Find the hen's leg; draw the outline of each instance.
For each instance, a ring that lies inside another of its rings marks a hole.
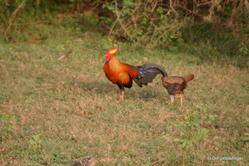
[[[119,99],[120,101],[124,101],[124,88],[122,86],[120,89],[120,95]]]
[[[175,99],[175,96],[174,95],[170,95],[170,104],[173,104]]]
[[[180,97],[180,104],[182,107],[183,103],[183,94],[181,94]]]

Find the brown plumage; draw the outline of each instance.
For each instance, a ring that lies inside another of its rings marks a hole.
[[[170,76],[162,77],[162,81],[163,85],[167,90],[170,96],[170,103],[173,103],[175,98],[180,98],[181,106],[183,103],[183,98],[184,90],[187,86],[187,83],[195,78],[193,74],[190,74],[184,77],[174,76]]]
[[[147,64],[140,66],[134,66],[120,62],[113,54],[117,52],[118,48],[111,48],[113,49],[109,49],[105,55],[106,59],[106,61],[103,67],[104,72],[106,76],[112,83],[117,85],[120,89],[120,96],[119,98],[121,101],[124,100],[124,88],[130,88],[132,87],[133,79],[137,85],[141,87],[148,84],[148,83],[153,81],[157,74],[162,74],[163,77],[168,75],[167,74],[163,68],[157,65],[153,64]]]

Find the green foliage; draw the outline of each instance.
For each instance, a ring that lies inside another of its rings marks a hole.
[[[56,23],[56,19],[52,18],[54,17],[53,13],[60,11],[59,7],[57,5],[57,1],[44,0],[40,1],[26,0],[16,0],[12,1],[6,0],[0,1],[0,22],[2,23],[0,26],[0,33],[1,34],[0,40],[10,41],[14,42],[18,41],[22,41],[33,40],[30,38],[34,36],[34,40],[42,40],[47,38],[46,31],[41,33],[42,29],[38,26],[42,24],[47,24]]]
[[[9,20],[8,19],[19,6],[20,8],[20,4],[24,2],[24,5],[22,11],[19,13],[17,13],[19,18],[24,18],[24,17],[32,15],[32,17],[42,16],[45,13],[49,11],[51,12],[54,11],[59,10],[58,6],[57,5],[57,1],[53,0],[44,0],[40,1],[28,0],[2,0],[0,3],[0,18],[3,23],[5,23]]]
[[[230,60],[232,64],[242,67],[248,67],[247,60],[249,57],[249,42],[243,34],[232,33],[230,29],[225,29],[215,25],[209,24],[192,24],[182,30],[183,38],[185,44],[181,46],[183,50],[192,54],[199,56],[202,61],[214,61],[218,60],[223,63]]]
[[[233,18],[231,14],[234,9],[233,3],[230,0],[227,6],[222,3],[215,7],[215,14],[222,22],[226,23],[232,20],[231,27],[225,25],[201,20],[201,12],[199,17],[193,15],[189,15],[187,11],[182,8],[187,4],[179,1],[170,7],[169,1],[157,1],[111,0],[103,1],[95,0],[88,3],[76,0],[69,1],[47,0],[38,1],[28,0],[24,1],[20,0],[11,1],[7,0],[0,1],[0,19],[2,24],[0,24],[0,41],[17,42],[41,43],[45,42],[52,36],[62,36],[61,31],[66,30],[68,34],[76,32],[80,34],[91,31],[109,34],[112,44],[116,45],[122,42],[129,43],[131,47],[143,49],[146,48],[162,48],[174,52],[186,52],[194,55],[199,58],[200,62],[213,61],[219,61],[224,64],[231,60],[231,64],[241,67],[247,67],[249,54],[248,33],[248,16],[243,8],[237,8]],[[82,10],[75,10],[76,5],[82,6]],[[23,7],[19,8],[23,1],[25,3]],[[199,12],[199,9],[193,12]]]
[[[0,143],[5,140],[9,138],[14,135],[14,131],[17,126],[16,125],[18,119],[16,115],[13,115],[4,113],[0,113]]]
[[[37,135],[32,136],[29,142],[30,148],[31,149],[35,151],[41,148],[42,144],[41,146],[41,134],[37,134]]]
[[[171,16],[166,14],[167,10],[160,5],[156,1],[136,2],[132,0],[124,0],[116,2],[118,1],[107,2],[103,7],[108,9],[117,17],[113,21],[112,28],[110,33],[118,39],[124,38],[134,44],[141,45],[152,48],[155,47],[168,47],[175,44],[181,40],[181,34],[178,32],[182,25],[181,23],[171,18]]]

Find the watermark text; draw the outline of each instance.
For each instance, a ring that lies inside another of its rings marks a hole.
[[[210,156],[212,157],[207,157],[207,160],[237,160],[235,161],[243,160],[243,158],[241,157],[222,157]]]

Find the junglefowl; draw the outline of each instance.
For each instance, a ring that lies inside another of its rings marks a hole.
[[[104,72],[106,76],[112,83],[117,85],[120,89],[120,93],[119,100],[123,101],[124,99],[124,88],[130,88],[132,87],[133,79],[139,87],[142,87],[143,85],[147,85],[148,83],[153,81],[157,74],[162,74],[163,77],[167,76],[167,74],[163,68],[157,65],[153,64],[147,64],[140,66],[134,66],[120,62],[114,55],[118,50],[118,48],[112,48],[107,51],[105,55],[106,61],[103,67]]]
[[[174,103],[175,98],[180,98],[181,107],[183,103],[183,98],[184,90],[187,86],[187,83],[195,78],[193,74],[190,74],[184,77],[174,76],[168,76],[162,77],[162,81],[163,85],[167,90],[170,96],[170,103]]]

